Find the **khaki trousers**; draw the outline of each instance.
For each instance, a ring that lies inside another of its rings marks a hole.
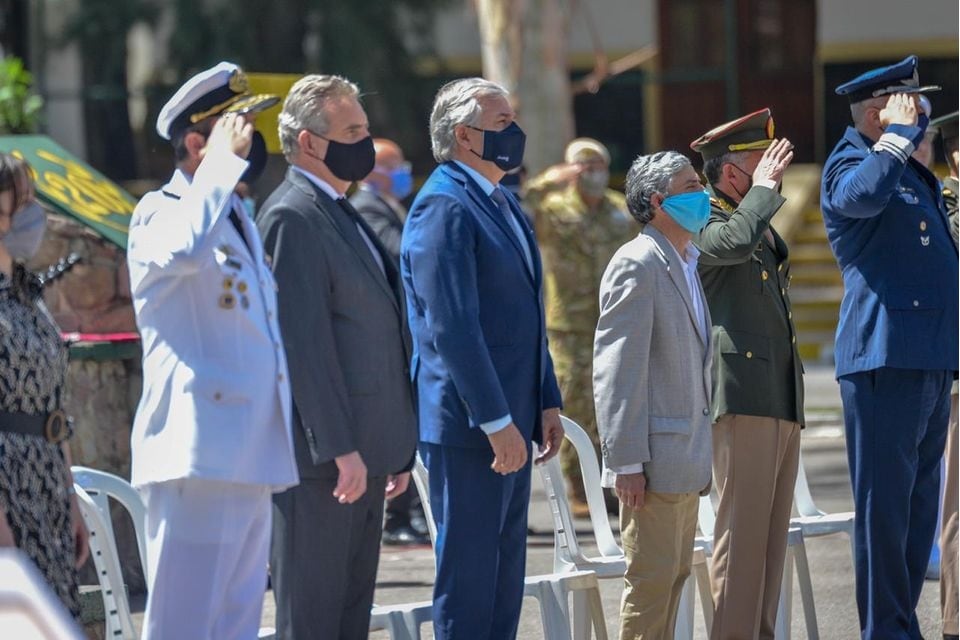
[[[713,454],[715,483],[720,497],[715,530],[715,544],[711,568],[712,588],[716,609],[710,640],[752,640],[773,638],[785,557],[788,530],[800,449],[800,424],[772,418],[725,414],[713,427]]]
[[[621,607],[620,640],[672,640],[680,597],[684,583],[691,570],[693,544],[696,528],[699,496],[695,493],[678,494],[646,492],[644,508],[634,509],[621,504],[620,525],[627,566]]]
[[[945,486],[943,496],[941,540],[941,596],[943,635],[954,635],[958,634],[958,574],[958,480],[958,405],[958,396],[955,391],[951,396],[951,406],[948,427],[948,435],[945,453],[946,467]]]

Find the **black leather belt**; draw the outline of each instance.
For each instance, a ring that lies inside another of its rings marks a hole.
[[[51,443],[58,443],[68,438],[72,433],[72,419],[62,410],[57,410],[49,413],[35,415],[19,412],[0,412],[0,431],[42,437]]]

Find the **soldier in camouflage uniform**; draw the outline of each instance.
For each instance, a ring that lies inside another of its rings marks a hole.
[[[596,140],[580,137],[569,144],[565,153],[565,164],[553,166],[527,183],[524,206],[532,213],[543,262],[546,304],[546,322],[555,371],[564,402],[564,414],[582,426],[590,435],[599,456],[599,442],[595,419],[592,386],[593,338],[599,315],[598,305],[600,280],[609,260],[618,248],[641,230],[627,212],[624,195],[608,188],[610,159],[608,150]],[[583,516],[587,513],[582,481],[576,454],[565,440],[561,452],[562,467],[569,482],[572,506],[576,515]]]
[[[951,393],[951,402],[945,458],[946,475],[943,495],[940,540],[941,547],[940,560],[941,605],[942,611],[942,631],[944,638],[957,638],[960,627],[958,619],[958,558],[958,538],[960,534],[960,517],[958,513],[958,485],[960,481],[958,443],[958,381],[954,381]],[[958,165],[960,161],[960,138],[958,134],[958,111],[930,122],[930,129],[939,129],[944,153],[950,170],[950,176],[944,179],[942,192],[950,223],[949,227],[954,243],[958,244],[958,194],[960,190],[958,179]]]

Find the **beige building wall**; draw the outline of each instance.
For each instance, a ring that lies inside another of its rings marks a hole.
[[[867,60],[885,60],[912,53],[921,56],[941,57],[958,54],[960,7],[957,0],[916,0],[909,2],[894,0],[818,0],[818,32],[817,37],[820,59],[825,62]]]

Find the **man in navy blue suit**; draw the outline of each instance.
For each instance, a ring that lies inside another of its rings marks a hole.
[[[844,292],[836,341],[836,368],[844,409],[848,453],[856,510],[855,530],[857,601],[863,638],[921,638],[915,608],[919,598],[936,525],[940,462],[946,437],[951,382],[958,370],[958,256],[949,232],[947,214],[936,177],[910,156],[925,134],[926,116],[917,110],[918,94],[939,88],[920,86],[915,55],[896,64],[871,71],[837,88],[836,92],[849,98],[855,127],[850,127],[828,158],[822,177],[822,208],[829,241],[843,274]]]
[[[437,528],[433,624],[438,639],[505,640],[516,636],[524,584],[532,441],[539,443],[538,463],[556,455],[564,433],[559,421],[560,395],[547,346],[541,289],[542,270],[536,241],[513,194],[497,185],[506,172],[521,165],[525,140],[505,90],[497,84],[476,77],[447,83],[436,95],[430,122],[431,144],[438,166],[418,194],[406,221],[401,248],[401,269],[414,345],[411,373],[418,388],[420,452],[430,476],[429,498]]]

